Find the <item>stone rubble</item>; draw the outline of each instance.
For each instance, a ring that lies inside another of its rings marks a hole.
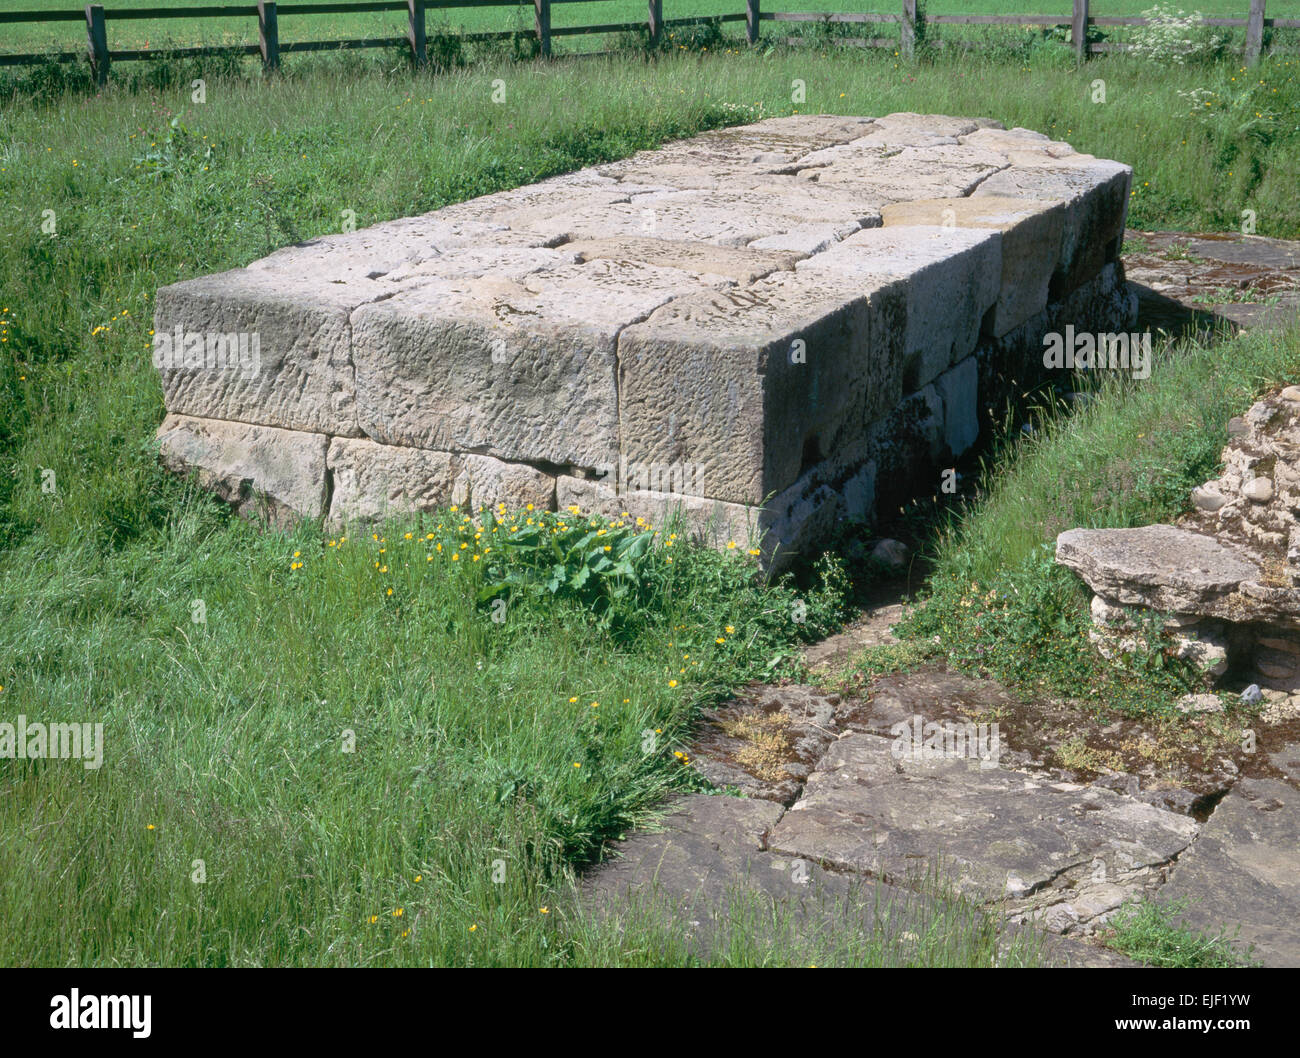
[[[1229,424],[1229,441],[1222,454],[1224,473],[1192,490],[1189,512],[1174,525],[1155,525],[1133,529],[1072,529],[1057,536],[1057,561],[1078,573],[1096,593],[1092,604],[1093,640],[1104,657],[1135,649],[1140,635],[1134,618],[1159,612],[1176,655],[1194,661],[1214,677],[1236,668],[1261,687],[1300,695],[1300,387],[1290,386],[1261,400]]]

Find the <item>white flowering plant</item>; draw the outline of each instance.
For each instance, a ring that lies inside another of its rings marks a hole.
[[[1222,52],[1229,36],[1206,25],[1203,16],[1199,11],[1189,14],[1170,5],[1159,4],[1142,12],[1147,24],[1135,28],[1129,50],[1132,54],[1157,62],[1170,62],[1181,65],[1215,58]]]

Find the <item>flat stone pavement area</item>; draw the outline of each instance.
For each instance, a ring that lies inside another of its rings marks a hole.
[[[1187,234],[1167,232],[1146,232],[1130,229],[1126,232],[1122,257],[1129,282],[1138,299],[1139,329],[1162,329],[1177,333],[1188,330],[1243,329],[1283,327],[1300,319],[1300,242],[1237,234]]]
[[[1148,735],[1136,721],[1095,722],[1069,703],[1022,704],[994,681],[965,678],[938,667],[875,679],[848,698],[807,685],[754,686],[706,716],[691,754],[696,771],[729,796],[693,794],[671,806],[661,830],[636,832],[584,881],[588,899],[609,905],[651,891],[674,902],[689,935],[707,950],[710,928],[742,889],[786,908],[803,929],[844,925],[856,913],[863,935],[885,940],[897,957],[907,959],[905,940],[931,927],[942,910],[928,881],[937,870],[951,889],[1015,930],[1041,929],[1048,964],[1084,966],[1132,966],[1129,959],[1097,942],[1097,935],[1124,903],[1147,896],[1161,903],[1186,900],[1183,924],[1216,936],[1226,931],[1239,951],[1266,966],[1300,966],[1300,709],[1273,707],[1255,724],[1256,751],[1219,755],[1191,749],[1181,758],[1152,762]],[[1243,235],[1192,235],[1128,230],[1123,262],[1139,307],[1138,327],[1183,332],[1285,327],[1300,319],[1300,243]],[[981,760],[977,722],[974,757],[927,759],[899,743],[895,724],[944,724],[999,718],[998,760]],[[886,601],[865,611],[842,632],[805,649],[805,661],[816,677],[868,647],[898,642],[889,628],[902,617],[902,606]],[[1091,770],[1076,763],[1080,751],[1117,766]],[[1061,747],[1077,750],[1067,767]]]
[[[1221,759],[1190,751],[1187,760],[1150,763],[1139,723],[1095,721],[1068,703],[1027,707],[992,680],[966,678],[936,664],[911,673],[877,677],[850,697],[808,685],[752,686],[705,717],[689,755],[693,769],[718,788],[737,796],[690,794],[671,806],[661,830],[635,832],[583,881],[587,900],[609,908],[640,894],[674,904],[685,936],[707,953],[731,902],[742,892],[783,909],[806,930],[859,924],[862,935],[884,940],[905,964],[905,940],[933,927],[944,907],[977,907],[1011,936],[1035,930],[1048,965],[1131,966],[1097,937],[1121,905],[1143,898],[1187,899],[1186,924],[1216,936],[1225,930],[1244,955],[1270,966],[1300,966],[1300,719],[1259,724],[1257,752]],[[1091,772],[1057,753],[1060,743],[1096,746],[1134,747],[1129,760]],[[888,607],[861,619],[846,635],[868,644],[887,640]],[[842,660],[847,646],[810,648],[809,664]]]

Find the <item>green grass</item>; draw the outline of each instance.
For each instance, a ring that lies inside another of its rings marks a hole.
[[[1106,381],[1083,408],[1067,415],[1061,406],[1044,402],[1031,417],[1032,435],[1007,429],[1003,443],[987,458],[981,490],[956,509],[940,516],[923,606],[905,620],[905,633],[923,642],[940,635],[950,659],[969,670],[991,673],[1033,694],[1043,691],[1090,701],[1098,708],[1139,712],[1167,708],[1173,697],[1198,686],[1197,673],[1155,651],[1139,653],[1120,666],[1103,662],[1088,643],[1090,591],[1076,575],[1053,562],[1055,537],[1073,527],[1128,527],[1172,520],[1187,509],[1190,489],[1217,475],[1230,417],[1242,413],[1263,390],[1300,380],[1300,326],[1284,332],[1256,332],[1230,341],[1169,345],[1156,359],[1148,381]]]
[[[107,38],[111,49],[142,48],[154,50],[193,45],[221,46],[258,44],[256,16],[240,18],[113,19],[114,11],[144,7],[187,7],[185,0],[111,0],[105,5]],[[523,2],[498,7],[429,11],[426,18],[432,56],[462,53],[484,56],[504,44],[466,45],[445,40],[449,34],[508,31],[535,37],[534,4]],[[281,14],[278,34],[282,43],[406,36],[408,22],[404,10],[393,12],[309,15]],[[974,43],[1005,59],[1027,54],[1036,59],[1043,44],[1059,49],[1067,29],[1060,27],[929,25],[926,38],[951,44]],[[85,51],[84,22],[7,24],[1,51]],[[643,0],[595,0],[555,5],[551,17],[553,29],[605,24],[645,23],[647,15]],[[760,29],[768,48],[780,38],[798,37],[827,42],[847,36],[898,39],[898,26],[890,23],[823,25],[766,21]],[[1061,0],[942,0],[929,6],[931,15],[1058,14],[1068,22],[1072,8]],[[901,5],[876,1],[852,4],[846,0],[784,0],[763,12],[874,12],[897,16]],[[663,7],[666,20],[745,14],[744,0],[666,0]],[[597,52],[619,47],[624,34],[578,34],[553,37],[552,48],[556,55]],[[1108,0],[1090,10],[1094,17],[1139,16],[1157,0]],[[705,43],[711,51],[744,49],[744,20],[727,23]],[[1246,0],[1208,0],[1190,9],[1206,16],[1244,18],[1249,6]],[[0,10],[81,11],[66,0],[0,0]],[[1293,53],[1300,44],[1300,29],[1271,29],[1269,45]],[[1300,0],[1272,0],[1267,13],[1273,18],[1300,17]],[[1244,42],[1244,29],[1220,27],[1216,32],[1226,35],[1225,54],[1240,55]],[[1094,27],[1093,40],[1129,41],[1133,31],[1128,27]],[[686,47],[698,31],[679,26],[672,47]],[[403,48],[386,52],[386,62],[401,63]]]
[[[1127,907],[1120,911],[1110,923],[1115,933],[1107,938],[1107,943],[1124,954],[1150,967],[1165,968],[1235,968],[1260,964],[1251,961],[1252,951],[1248,950],[1243,954],[1234,949],[1235,934],[1230,936],[1225,931],[1215,935],[1188,929],[1180,923],[1179,917],[1186,909],[1188,902],[1184,899],[1165,904],[1148,901]]]
[[[114,10],[148,7],[185,8],[188,0],[107,0],[105,5],[110,47],[156,47],[169,40],[175,43],[257,43],[256,18],[113,20]],[[379,36],[404,36],[407,23],[405,11],[387,13],[282,15],[279,22],[281,42]],[[534,27],[534,8],[530,2],[496,8],[431,11],[427,16],[429,26],[447,26],[472,32]],[[589,3],[558,4],[552,11],[553,27],[645,21],[647,8],[642,0],[595,0]],[[1068,20],[1071,4],[1055,0],[936,0],[928,5],[931,14],[1059,14]],[[62,48],[84,47],[84,22],[54,22],[6,25],[6,50],[40,49],[54,43]],[[843,0],[783,0],[763,10],[786,12],[879,12],[897,15],[902,5],[883,2],[853,3]],[[664,18],[670,19],[745,13],[744,0],[663,0]],[[1245,18],[1249,5],[1245,0],[1202,0],[1185,8],[1212,17]],[[1090,9],[1093,17],[1139,16],[1157,0],[1104,0]],[[0,10],[45,11],[81,10],[68,0],[2,0]],[[1300,17],[1300,0],[1269,0],[1268,15],[1275,18]],[[763,24],[763,34],[781,35],[792,27],[769,22]],[[871,35],[887,35],[885,25],[871,28]],[[961,32],[957,27],[942,27],[943,32]]]
[[[337,230],[344,209],[368,225],[614,157],[701,129],[788,112],[791,80],[808,82],[807,111],[980,113],[1068,137],[1077,147],[1139,166],[1133,218],[1151,226],[1225,226],[1252,204],[1265,234],[1297,233],[1295,130],[1276,120],[1245,136],[1229,118],[1185,119],[1177,91],[1209,83],[1232,92],[1232,67],[1172,70],[1157,80],[1118,59],[1085,70],[970,63],[900,68],[890,56],[809,52],[544,65],[496,63],[435,77],[349,60],[296,64],[274,82],[211,75],[205,104],[191,103],[188,74],[205,66],[176,64],[92,98],[79,94],[0,105],[0,470],[0,715],[105,723],[106,762],[97,772],[66,761],[0,763],[0,962],[23,964],[532,964],[689,959],[661,921],[639,926],[640,948],[573,911],[571,874],[610,838],[646,819],[665,791],[696,785],[671,754],[699,708],[741,681],[788,672],[798,642],[833,625],[841,584],[828,565],[826,587],[762,586],[747,575],[744,555],[683,552],[671,565],[662,537],[637,565],[633,591],[624,573],[547,598],[519,586],[503,623],[492,621],[486,559],[428,561],[456,532],[449,516],[368,533],[260,532],[159,470],[152,438],[163,408],[148,350],[153,291],[167,282],[245,264],[290,238]],[[1197,412],[1220,412],[1275,360],[1248,345],[1187,375]],[[981,959],[960,929],[940,937],[915,960]],[[1295,101],[1294,68],[1266,63],[1259,76],[1281,109]],[[729,960],[758,962],[782,956],[739,929]],[[1088,82],[1099,72],[1112,79],[1112,104],[1091,105]],[[1218,177],[1224,152],[1251,163],[1238,184]],[[806,626],[788,620],[794,595],[813,603]],[[498,573],[531,569],[526,548]],[[507,82],[507,103],[492,103],[493,79]]]

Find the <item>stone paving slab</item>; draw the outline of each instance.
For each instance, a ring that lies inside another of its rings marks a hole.
[[[675,799],[658,829],[637,831],[611,849],[611,857],[581,882],[582,903],[597,915],[624,914],[630,909],[653,907],[676,924],[693,951],[705,961],[726,953],[728,916],[734,914],[748,941],[763,940],[764,930],[775,932],[774,920],[786,923],[805,943],[822,933],[841,946],[856,936],[859,944],[878,943],[905,959],[912,943],[939,928],[945,906],[934,898],[882,882],[828,871],[817,863],[768,852],[765,839],[783,810],[769,801],[697,794]],[[1132,966],[1122,955],[1068,937],[1036,938],[1048,966]],[[1004,947],[1010,944],[1021,928],[1012,926],[1004,934]],[[968,914],[950,915],[950,922],[971,921]]]
[[[1254,945],[1253,957],[1267,966],[1300,967],[1300,744],[1292,744],[1271,755],[1271,762],[1286,778],[1244,778],[1218,804],[1196,843],[1179,859],[1159,897],[1161,904],[1185,899],[1189,903],[1179,919],[1189,928],[1217,935],[1225,930],[1243,956]]]
[[[1198,828],[1194,820],[1099,789],[1033,779],[1028,774],[1004,770],[988,761],[946,758],[931,761],[894,753],[897,741],[868,734],[851,734],[835,743],[808,780],[802,799],[782,818],[769,839],[772,849],[871,874],[897,884],[930,867],[938,855],[957,890],[982,901],[1023,900],[1042,890],[1101,876],[1116,880],[1137,880],[1172,860],[1190,843]]]

